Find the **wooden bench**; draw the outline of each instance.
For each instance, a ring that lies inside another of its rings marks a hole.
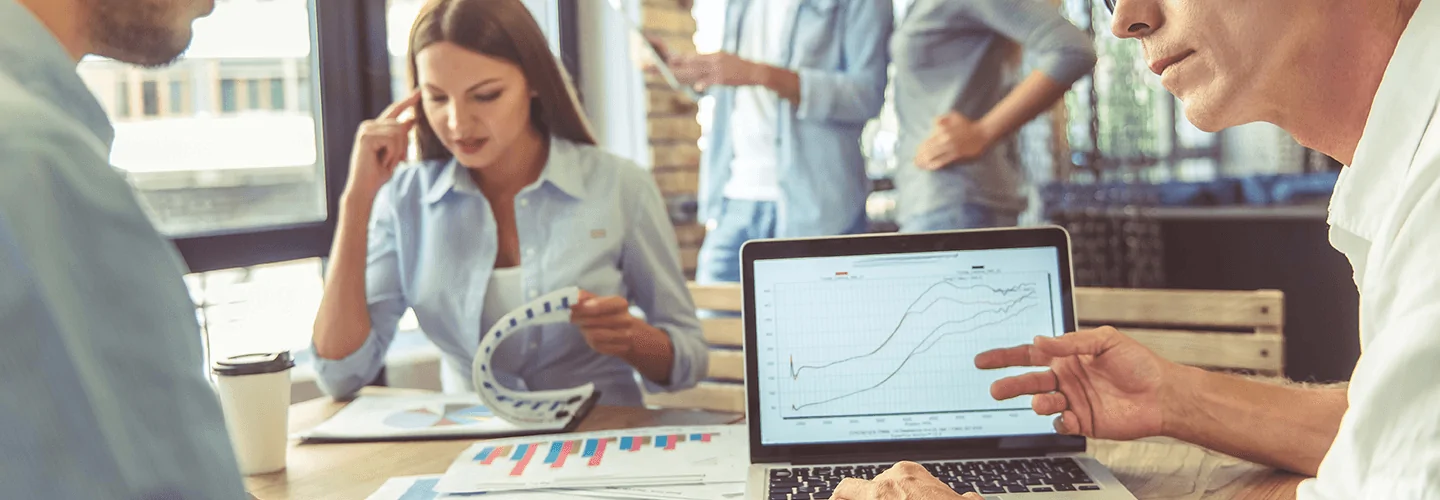
[[[1179,363],[1213,369],[1241,371],[1277,376],[1284,373],[1283,293],[1275,290],[1245,291],[1217,291],[1077,288],[1075,298],[1079,324],[1083,328],[1105,325],[1115,326],[1164,357]],[[665,394],[646,394],[646,404],[657,407],[692,408],[720,411],[745,412],[745,391],[744,324],[741,318],[702,319],[703,336],[710,347],[708,378],[693,389]],[[698,309],[739,312],[743,309],[742,288],[737,284],[707,285],[690,284],[690,290]]]

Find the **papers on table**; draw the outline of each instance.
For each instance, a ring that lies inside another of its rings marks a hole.
[[[457,499],[506,500],[536,500],[561,497],[567,498],[621,499],[686,500],[739,500],[744,494],[744,482],[662,487],[577,490],[545,490],[464,494],[446,494],[435,491],[434,487],[442,475],[429,475],[390,478],[378,491],[366,498],[370,500],[434,500]]]
[[[567,421],[542,424],[513,424],[494,415],[475,394],[461,395],[438,394],[361,396],[346,406],[325,422],[299,437],[308,441],[321,442],[475,438],[505,437],[560,432],[566,431]]]
[[[723,426],[679,426],[554,435],[543,438],[509,438],[478,442],[462,453],[442,476],[394,477],[371,496],[371,500],[420,500],[481,497],[485,500],[525,500],[562,497],[613,499],[693,500],[737,500],[743,496],[748,465],[748,435],[744,426],[727,425]]]
[[[742,426],[687,426],[683,427],[665,427],[557,435],[545,439],[517,438],[480,442],[463,452],[452,464],[436,488],[440,491],[452,493],[555,489],[628,487],[743,482],[748,460],[748,437]]]
[[[539,490],[489,493],[448,494],[435,491],[434,487],[442,475],[428,475],[391,478],[366,500],[434,500],[457,499],[508,500],[536,500],[561,497],[568,498],[682,500],[737,500],[744,496],[744,482],[662,487],[594,489],[584,490]]]

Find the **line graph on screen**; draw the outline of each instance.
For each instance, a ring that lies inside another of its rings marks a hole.
[[[1008,373],[974,369],[973,356],[985,350],[1028,343],[1034,336],[1053,334],[1051,281],[1047,273],[978,273],[961,277],[884,278],[780,284],[774,287],[779,348],[781,414],[785,418],[815,418],[1026,409],[1029,401],[994,401],[989,395],[989,384]]]

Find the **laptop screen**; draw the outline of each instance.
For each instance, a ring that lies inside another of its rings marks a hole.
[[[1058,336],[1065,332],[1058,248],[1041,247],[755,260],[753,276],[760,402],[760,441],[766,445],[787,445],[967,438],[1053,434],[1053,417],[1034,415],[1028,397],[996,402],[990,395],[989,386],[998,379],[1038,369],[978,370],[974,364],[975,355],[986,350],[1029,343],[1038,335]]]

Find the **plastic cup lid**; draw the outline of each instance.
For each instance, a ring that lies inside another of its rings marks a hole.
[[[235,356],[215,361],[212,366],[213,373],[217,375],[230,376],[262,374],[280,372],[294,367],[293,357],[289,351],[282,352],[250,354]]]

